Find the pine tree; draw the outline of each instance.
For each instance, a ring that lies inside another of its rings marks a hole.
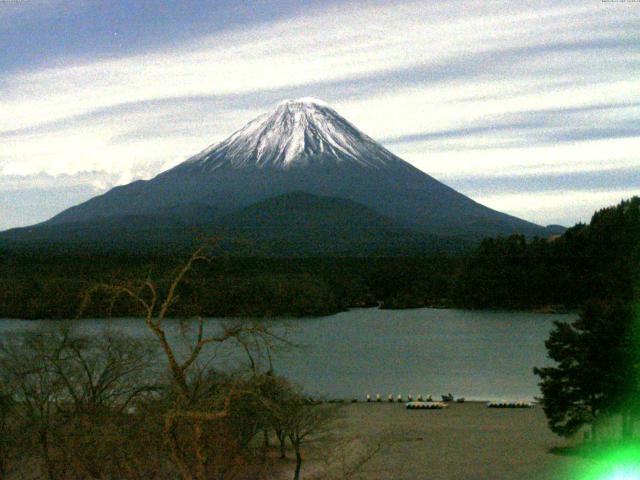
[[[546,343],[549,357],[557,363],[555,367],[535,368],[534,372],[541,378],[542,404],[551,430],[556,434],[567,437],[573,435],[586,425],[591,425],[593,438],[597,438],[597,424],[600,417],[621,414],[623,437],[631,436],[633,429],[633,421],[638,393],[638,373],[640,366],[640,356],[634,340],[638,338],[634,312],[629,305],[618,300],[611,300],[607,302],[598,301],[588,303],[577,320],[571,323],[557,322]]]

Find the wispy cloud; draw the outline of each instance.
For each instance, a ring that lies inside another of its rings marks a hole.
[[[251,19],[245,9],[234,18],[228,5],[220,4],[223,20],[206,29],[181,10],[174,24],[163,26],[168,34],[154,43],[141,23],[137,25],[146,41],[123,49],[91,43],[84,52],[77,44],[51,61],[7,69],[0,77],[0,188],[6,178],[68,175],[86,187],[88,172],[99,172],[103,186],[149,177],[226,136],[282,99],[309,95],[324,98],[351,121],[406,160],[438,178],[464,186],[465,193],[482,195],[482,177],[511,177],[511,184],[538,185],[537,195],[549,195],[544,178],[568,194],[556,198],[555,211],[541,209],[551,218],[572,222],[571,203],[594,190],[580,173],[640,168],[640,79],[640,39],[636,33],[640,10],[637,5],[594,2],[414,2],[314,2],[307,7],[274,8],[274,15],[264,3],[261,16]],[[488,200],[493,207],[532,219],[533,196],[516,202],[495,192]],[[51,3],[45,2],[29,13],[51,23]],[[14,43],[22,40],[20,27],[8,27],[0,12],[0,30],[11,28]],[[80,2],[78,15],[86,20],[95,4]],[[603,187],[616,196],[614,181]],[[630,192],[635,186],[628,181],[620,183]],[[181,24],[190,34],[178,35]],[[145,18],[154,18],[153,12],[144,10]],[[205,20],[215,16],[209,11],[202,15]],[[98,37],[106,26],[96,25]],[[46,192],[52,185],[37,187]]]

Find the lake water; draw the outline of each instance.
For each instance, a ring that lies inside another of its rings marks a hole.
[[[367,393],[375,396],[378,392],[385,400],[388,395],[431,394],[435,397],[448,392],[471,399],[532,399],[539,394],[536,376],[531,372],[534,366],[549,365],[544,344],[554,320],[567,321],[573,319],[575,315],[554,315],[519,312],[430,309],[396,310],[357,309],[326,317],[270,321],[278,331],[287,331],[288,338],[302,347],[286,352],[279,352],[273,359],[276,371],[305,387],[307,391],[327,398],[364,399]],[[150,335],[143,321],[138,319],[118,319],[114,320],[81,320],[78,328],[98,334],[105,326],[137,336]],[[4,337],[19,330],[53,325],[51,321],[28,322],[13,320],[0,320],[0,334]],[[214,329],[220,324],[218,319],[207,319],[207,329]],[[169,321],[175,334],[179,322]]]

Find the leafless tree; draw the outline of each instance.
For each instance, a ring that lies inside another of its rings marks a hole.
[[[43,470],[49,480],[55,480],[62,477],[65,466],[64,459],[60,457],[64,453],[52,439],[60,424],[58,413],[58,403],[64,394],[64,385],[51,367],[48,357],[53,346],[46,332],[28,332],[10,340],[4,338],[0,345],[0,366],[1,382],[13,390],[16,403],[14,412],[21,417],[25,434],[33,437],[33,444],[37,446],[37,452],[29,452],[40,458]]]
[[[192,374],[197,371],[197,362],[206,346],[218,345],[234,340],[245,346],[245,351],[249,352],[248,344],[259,339],[266,345],[277,338],[263,325],[258,323],[234,322],[224,324],[221,329],[211,334],[205,334],[203,318],[197,317],[196,322],[196,332],[186,355],[182,355],[169,338],[165,323],[172,307],[179,299],[178,291],[181,284],[197,262],[210,262],[211,258],[205,254],[205,246],[195,251],[172,279],[166,292],[162,293],[149,277],[140,286],[99,284],[88,292],[81,311],[85,308],[94,293],[105,292],[110,295],[112,305],[122,295],[139,305],[143,312],[146,325],[156,338],[166,358],[171,381],[176,394],[172,405],[165,415],[163,432],[170,451],[170,456],[183,480],[206,480],[208,460],[216,456],[207,453],[205,446],[208,436],[204,429],[219,426],[218,431],[222,430],[223,420],[230,417],[234,403],[243,397],[255,395],[255,390],[244,388],[243,384],[234,381],[229,384],[220,402],[201,402],[198,393],[201,389],[198,382],[192,382]],[[189,435],[184,434],[185,429],[189,430]]]
[[[13,429],[11,440],[21,443],[21,455],[22,459],[39,458],[42,466],[35,469],[43,471],[48,479],[64,478],[67,472],[89,478],[100,478],[104,472],[117,470],[121,465],[116,465],[118,459],[128,462],[131,456],[125,451],[135,443],[123,442],[134,419],[126,410],[131,403],[156,388],[149,374],[149,367],[156,355],[151,347],[143,341],[105,332],[100,335],[81,335],[69,326],[58,328],[28,331],[3,340],[0,346],[1,381],[11,392],[11,411],[4,410],[11,416],[6,421],[20,427]],[[29,446],[33,444],[38,446],[36,452]]]
[[[303,458],[302,453],[303,446],[308,442],[316,440],[323,435],[331,431],[331,427],[335,419],[336,411],[335,407],[326,405],[306,404],[300,401],[297,401],[288,405],[287,411],[286,432],[295,453],[296,463],[293,479],[299,480]]]
[[[156,346],[145,340],[133,338],[107,330],[98,335],[82,335],[73,330],[69,324],[49,332],[53,346],[49,354],[49,362],[62,383],[69,404],[67,408],[72,409],[74,413],[94,413],[103,408],[122,414],[140,396],[158,389],[157,381],[150,375],[150,370],[157,356]]]

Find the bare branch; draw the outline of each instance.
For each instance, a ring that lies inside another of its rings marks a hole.
[[[202,254],[205,248],[204,246],[197,249],[192,255],[174,279],[171,285],[158,315],[158,323],[161,323],[163,319],[164,319],[169,308],[174,301],[175,291],[178,286],[182,281],[185,275],[189,272],[196,261],[204,261],[211,262],[210,258]]]
[[[147,318],[149,318],[153,316],[152,306],[148,303],[138,294],[128,287],[121,285],[113,285],[102,283],[100,283],[89,289],[85,295],[77,316],[78,318],[82,316],[91,299],[92,295],[101,291],[112,294],[112,302],[115,302],[118,296],[125,294],[144,308]]]

